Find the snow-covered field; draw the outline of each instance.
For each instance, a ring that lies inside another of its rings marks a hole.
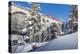
[[[18,53],[22,52],[20,53],[24,52],[22,53],[26,52],[30,51],[28,52],[33,51],[47,51],[54,50],[58,50],[71,49],[77,49],[78,47],[78,32],[70,34],[67,35],[59,36],[53,40],[48,42],[43,42],[35,43],[37,47],[36,49],[32,49],[32,44],[28,43],[26,43],[23,45],[13,45],[12,48],[12,52],[14,53]]]
[[[74,33],[62,36],[55,39],[51,41],[47,44],[43,46],[36,49],[30,51],[45,51],[56,50],[60,50],[73,49],[77,49],[78,47],[78,33],[76,33],[78,32]]]
[[[32,44],[27,43],[24,45],[16,45],[12,46],[12,52],[14,53],[27,52],[33,49],[32,46]],[[43,46],[44,45],[48,43],[49,42],[38,42],[40,43],[35,43],[37,47]]]

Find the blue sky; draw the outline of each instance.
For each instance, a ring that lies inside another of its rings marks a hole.
[[[57,4],[45,3],[38,3],[40,4],[40,8],[41,8],[40,12],[46,15],[52,16],[59,19],[63,21],[66,21],[68,19],[71,7],[70,6],[72,5],[62,4]],[[14,4],[16,4],[18,6],[23,7],[27,7],[31,8],[31,4],[30,4],[26,2],[15,1]]]

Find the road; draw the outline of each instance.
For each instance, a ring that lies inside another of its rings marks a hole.
[[[62,50],[66,49],[64,50],[69,49],[77,49],[78,47],[78,33],[76,33],[78,32],[74,33],[62,36],[55,39],[51,41],[45,45],[35,49],[30,50],[29,52],[40,51],[44,51],[57,50]]]

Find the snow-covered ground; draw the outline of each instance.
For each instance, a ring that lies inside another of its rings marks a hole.
[[[66,35],[60,36],[56,36],[58,37],[53,40],[48,42],[42,42],[36,43],[37,48],[36,49],[32,49],[32,44],[27,43],[24,45],[16,45],[12,46],[12,52],[14,53],[18,53],[22,52],[20,53],[24,52],[22,53],[26,52],[39,51],[47,51],[54,50],[58,50],[71,49],[77,49],[78,47],[78,33],[76,33],[78,32]]]
[[[21,52],[27,52],[31,50],[32,50],[32,44],[27,43],[24,45],[16,45],[12,46],[12,52],[15,53],[21,53],[19,52],[23,53]],[[35,43],[37,47],[43,46],[44,45],[48,43],[49,42],[38,42],[40,43]]]
[[[59,37],[51,41],[45,45],[43,46],[30,51],[28,52],[35,51],[46,51],[55,50],[59,50],[72,49],[77,49],[78,47],[78,33],[76,32],[77,33],[67,34],[69,35],[64,35],[60,37],[61,36],[57,36]]]

